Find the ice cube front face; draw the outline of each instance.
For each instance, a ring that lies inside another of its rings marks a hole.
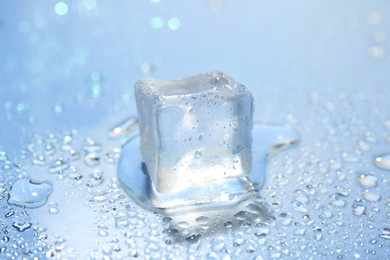
[[[242,85],[236,82],[221,72],[213,72],[178,80],[164,80],[146,79],[138,81],[135,86],[135,93],[140,127],[141,153],[155,190],[160,193],[168,193],[182,191],[190,187],[205,185],[210,182],[221,181],[226,178],[244,177],[249,175],[251,168],[251,157],[253,102],[253,98],[250,92]]]

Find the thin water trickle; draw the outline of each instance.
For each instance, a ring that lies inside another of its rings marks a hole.
[[[112,138],[116,138],[129,137],[133,134],[136,134],[138,130],[138,118],[136,117],[129,117],[117,124],[108,131],[107,135]]]

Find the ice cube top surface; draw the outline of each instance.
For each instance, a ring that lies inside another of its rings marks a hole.
[[[183,79],[171,80],[149,79],[145,79],[139,80],[136,84],[136,91],[141,91],[148,95],[164,99],[165,98],[172,100],[176,97],[180,97],[188,95],[198,96],[205,99],[210,99],[206,94],[218,94],[226,97],[233,96],[238,92],[243,92],[247,91],[245,86],[236,82],[225,74],[221,72],[216,71],[214,72],[201,74],[196,76],[188,77]]]
[[[251,155],[253,100],[251,93],[243,86],[221,72],[213,72],[178,80],[163,80],[147,79],[138,81],[135,88],[137,105],[140,127],[141,149],[142,157],[156,191],[163,193],[175,192],[225,179],[248,175],[251,167]]]

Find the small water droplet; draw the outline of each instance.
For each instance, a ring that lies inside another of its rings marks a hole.
[[[185,229],[186,228],[190,227],[190,224],[188,222],[182,221],[176,224],[178,225],[178,226]]]
[[[104,178],[103,171],[99,169],[95,169],[88,177],[88,181],[86,185],[89,187],[93,187],[98,186],[104,181]]]
[[[241,220],[246,220],[248,217],[247,212],[243,211],[240,211],[233,216],[238,220],[243,221]]]
[[[202,152],[200,151],[195,151],[194,155],[195,159],[201,159],[202,157]]]
[[[246,207],[246,208],[250,213],[257,214],[261,214],[262,212],[261,208],[260,207],[256,205],[251,203],[252,204],[248,204]]]
[[[100,164],[100,158],[99,154],[95,153],[88,153],[84,158],[84,162],[89,166],[96,166]]]
[[[201,217],[196,218],[196,221],[201,224],[207,224],[209,222],[209,218],[204,216],[199,216]]]
[[[163,234],[167,235],[169,237],[176,237],[178,234],[179,233],[177,229],[173,229],[169,228],[170,229],[165,229],[163,232]]]
[[[229,89],[231,89],[228,85],[229,83],[227,79],[225,78],[223,74],[219,76],[218,76],[213,79],[211,83],[218,88],[216,89],[221,91],[224,90],[225,87]]]
[[[32,164],[40,166],[44,166],[46,163],[46,158],[42,155],[37,155],[33,158],[32,163]]]
[[[63,105],[60,103],[55,103],[54,108],[53,106],[53,111],[57,114],[61,114],[63,111]]]
[[[374,162],[375,166],[376,166],[382,169],[386,170],[390,170],[390,154],[382,154],[384,155],[380,155],[374,158]]]
[[[82,179],[83,177],[83,176],[76,167],[71,166],[67,172],[67,177],[71,179],[78,180]]]
[[[86,142],[83,146],[83,150],[87,152],[88,153],[95,153],[101,151],[102,147],[102,145],[98,143],[94,140],[90,138],[87,138]]]
[[[322,238],[322,231],[320,227],[317,226],[313,228],[314,239],[315,238],[317,240],[321,240]]]
[[[225,222],[224,225],[225,228],[229,229],[233,227],[233,223],[229,221],[227,222]]]
[[[92,201],[97,202],[102,202],[106,200],[107,200],[108,196],[108,192],[103,190],[96,190],[98,191],[93,191],[91,192],[92,196]]]
[[[1,151],[0,149],[0,161],[4,161],[7,160],[7,153],[5,151]]]
[[[352,208],[354,215],[359,216],[363,215],[366,209],[366,208],[361,200],[354,200],[356,201],[352,204]]]
[[[202,235],[197,234],[193,234],[195,235],[192,235],[186,238],[186,241],[192,244],[194,244],[198,242],[201,236]]]
[[[17,180],[13,183],[9,192],[9,196],[8,203],[13,205],[24,206],[28,208],[36,208],[41,206],[45,204],[49,195],[51,194],[52,190],[52,184],[48,182],[39,182],[33,181],[28,178],[22,178]]]
[[[308,209],[307,209],[305,204],[299,201],[292,201],[291,203],[293,207],[294,210],[298,212],[307,213],[308,211]]]
[[[58,208],[59,204],[54,202],[51,202],[49,205],[49,213],[51,214],[55,214],[59,213],[59,209]]]
[[[115,222],[116,227],[119,228],[123,228],[128,226],[129,224],[129,217],[127,212],[125,211],[117,211],[114,216]]]
[[[48,169],[49,173],[58,173],[62,172],[67,169],[68,169],[70,165],[68,160],[67,160],[63,158],[58,158],[60,159],[55,160]]]
[[[106,231],[104,230],[99,230],[98,232],[98,236],[102,237],[106,237],[110,234]]]

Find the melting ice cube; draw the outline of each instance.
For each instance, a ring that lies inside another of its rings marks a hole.
[[[136,82],[135,91],[139,120],[142,156],[153,185],[157,192],[162,193],[178,192],[192,187],[231,178],[248,176],[251,170],[253,97],[246,87],[220,72],[214,72],[177,80],[164,80],[146,79]]]

